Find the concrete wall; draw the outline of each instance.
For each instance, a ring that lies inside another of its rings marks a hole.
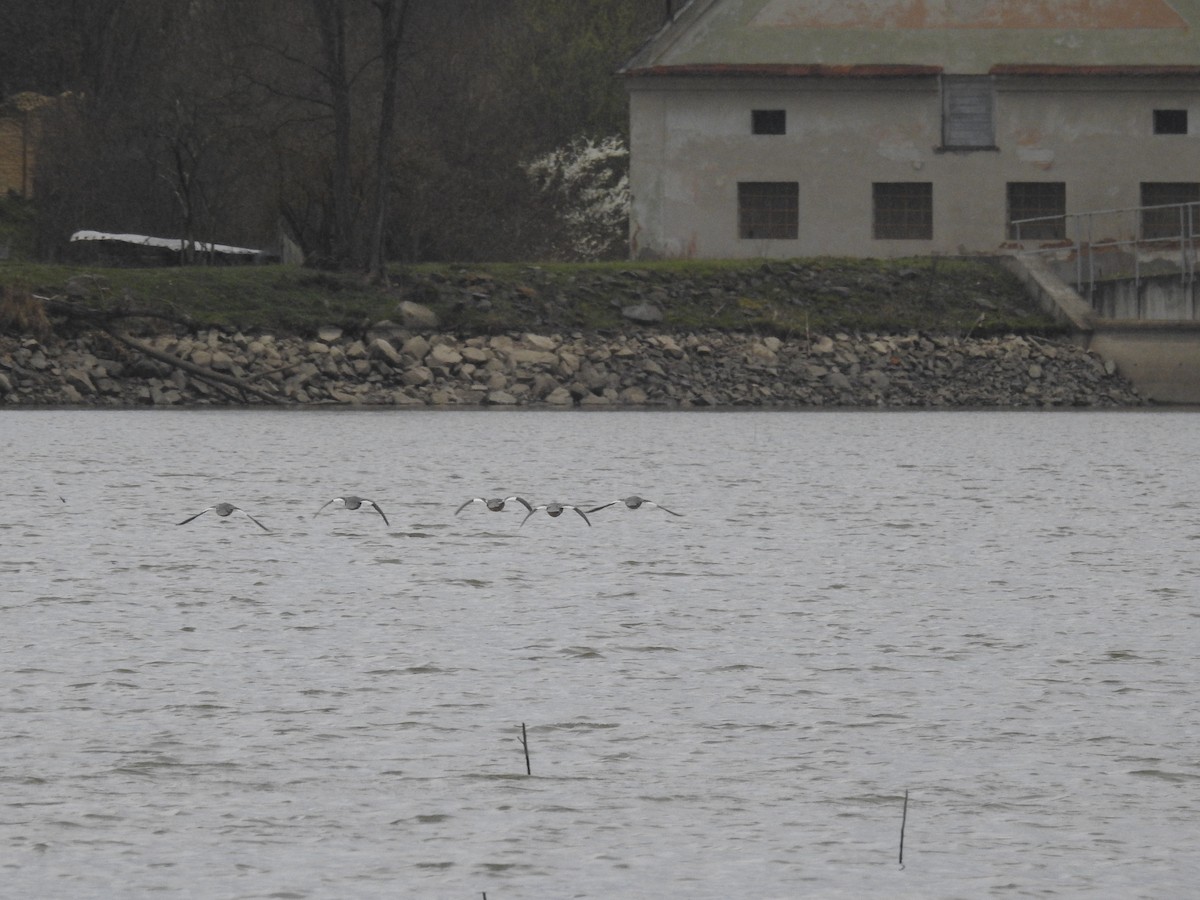
[[[1137,280],[1129,279],[1096,282],[1090,289],[1090,302],[1097,315],[1104,318],[1173,321],[1193,320],[1197,318],[1197,282],[1184,280],[1178,273],[1143,277]]]
[[[1102,317],[1075,291],[1058,276],[1051,261],[1037,254],[1008,257],[1006,264],[1026,285],[1034,297],[1072,329],[1075,341],[1101,357],[1135,385],[1141,396],[1162,404],[1200,404],[1200,321],[1184,321],[1116,319]]]
[[[1200,404],[1200,323],[1098,322],[1092,333],[1088,349],[1113,362],[1118,372],[1133,382],[1142,396],[1162,404]]]
[[[1141,181],[1200,181],[1200,80],[1158,77],[997,77],[994,116],[997,150],[941,151],[941,102],[937,78],[631,78],[631,240],[634,257],[779,258],[820,255],[888,257],[937,253],[958,254],[993,253],[1007,242],[1007,181],[1064,181],[1068,212],[1140,205]],[[741,240],[737,233],[737,185],[739,181],[796,181],[799,185],[799,234],[795,240]],[[933,240],[875,240],[872,236],[872,182],[929,182],[933,183]],[[1153,135],[1152,112],[1156,108],[1188,109],[1193,134]],[[753,135],[750,122],[752,109],[785,109],[787,135]]]

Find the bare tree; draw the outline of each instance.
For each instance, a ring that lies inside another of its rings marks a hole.
[[[385,240],[387,229],[390,183],[389,167],[392,161],[392,148],[396,114],[396,97],[400,72],[400,51],[404,38],[412,0],[372,0],[380,18],[380,59],[382,67],[382,78],[378,133],[376,142],[375,177],[368,263],[368,277],[374,281],[382,281],[385,276]]]

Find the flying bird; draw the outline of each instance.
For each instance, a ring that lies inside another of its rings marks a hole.
[[[624,504],[628,509],[636,510],[642,507],[663,509],[661,510],[675,516],[682,516],[683,514],[675,512],[655,502],[640,497],[635,494],[625,498],[621,498],[591,509],[586,511],[590,513],[594,513],[600,510],[619,504]]]
[[[503,511],[507,503],[514,501],[518,502],[525,507],[528,511],[532,512],[533,508],[525,499],[518,496],[512,496],[504,498],[486,498],[478,497],[472,498],[465,502],[454,512],[456,516],[465,508],[473,503],[483,503],[489,511],[496,512]]]
[[[357,510],[366,505],[374,509],[383,519],[386,525],[390,525],[386,516],[383,511],[375,501],[348,494],[347,496],[334,498],[327,502],[313,514],[314,517],[331,504],[336,504],[348,510]]]
[[[591,523],[584,511],[573,505],[556,503],[549,503],[530,508],[530,510],[522,521],[521,525],[523,526],[529,517],[539,510],[545,510],[550,517],[558,517],[566,510],[574,510],[590,527]]]
[[[265,531],[269,531],[269,529],[247,512],[232,504],[224,502],[221,502],[209,507],[194,515],[176,524],[183,525],[188,523],[208,512],[215,512],[216,515],[223,518],[229,516],[235,512],[240,512]]]

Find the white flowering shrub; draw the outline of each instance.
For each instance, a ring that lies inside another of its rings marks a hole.
[[[624,256],[627,249],[630,198],[628,174],[628,148],[618,135],[598,140],[579,137],[569,144],[538,157],[525,165],[525,170],[541,194],[551,205],[558,227],[551,251],[574,260],[585,261]]]

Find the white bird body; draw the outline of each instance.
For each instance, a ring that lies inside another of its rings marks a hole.
[[[532,506],[523,498],[515,495],[504,498],[492,498],[474,497],[465,502],[454,512],[456,516],[465,508],[473,503],[483,503],[489,511],[495,512],[499,512],[504,510],[507,503],[515,501],[524,506],[528,511],[532,512]]]
[[[387,525],[391,526],[384,512],[375,501],[353,495],[347,495],[329,500],[315,513],[314,517],[327,507],[331,505],[350,510],[357,510],[365,506],[375,510],[381,517]]]
[[[184,525],[203,515],[208,512],[213,512],[218,516],[224,518],[229,516],[235,512],[240,512],[265,531],[269,531],[269,529],[247,512],[232,504],[225,502],[220,502],[203,510],[200,512],[176,524],[179,525]]]
[[[532,516],[536,511],[545,510],[550,517],[555,518],[561,515],[565,510],[573,510],[590,526],[591,524],[583,510],[576,506],[568,504],[554,503],[550,503],[532,507],[520,524],[523,526],[530,516]]]
[[[615,500],[587,510],[590,514],[598,511],[621,503],[631,510],[636,510],[642,507],[651,508],[657,508],[675,516],[682,516],[683,514],[675,512],[653,501],[647,500],[636,495],[631,496]]]

